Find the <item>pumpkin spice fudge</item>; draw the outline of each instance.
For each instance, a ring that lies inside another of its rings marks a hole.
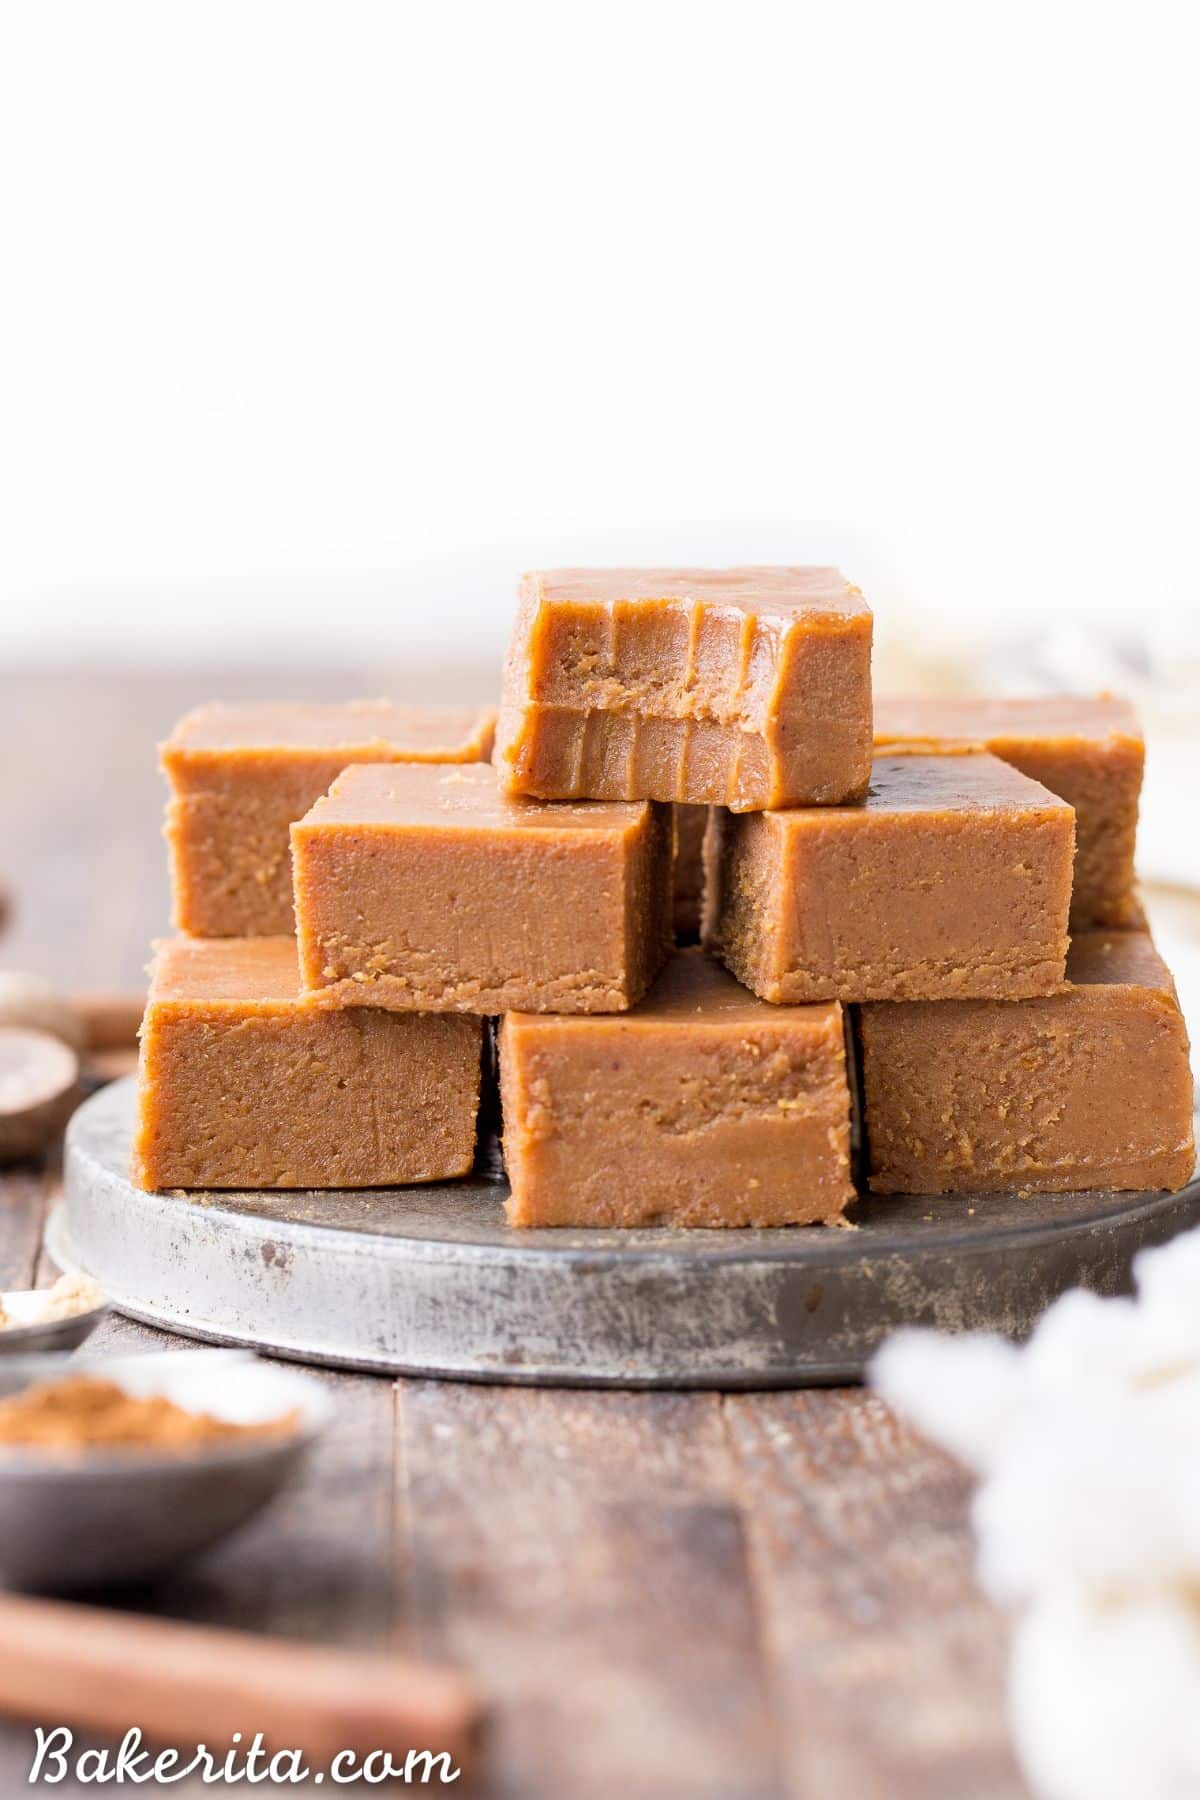
[[[933,1004],[872,1004],[858,1011],[869,1186],[879,1193],[1123,1190],[1174,1191],[1190,1180],[1195,1164],[1192,1085],[1186,1029],[1169,972],[1145,932],[1095,932],[1073,939],[1067,970],[1069,986],[1057,995],[1015,1003],[980,1001]]]
[[[693,1227],[771,1226],[838,1221],[854,1195],[850,1172],[850,1107],[842,1009],[838,1004],[775,1008],[756,1000],[699,949],[677,951],[641,1005],[623,1016],[575,1018],[510,1013],[500,1024],[500,1058],[505,1164],[512,1189],[507,1214],[512,1226],[632,1227],[659,1224]]]
[[[1052,992],[1064,978],[1074,836],[1072,808],[1037,783],[985,752],[953,756],[877,758],[865,804],[859,807],[795,809],[748,815],[714,811],[706,852],[705,937],[739,979],[765,1000],[779,1003],[991,997],[1016,999]]]
[[[664,959],[671,943],[671,829],[668,809],[646,803],[548,803],[504,797],[490,764],[447,768],[398,764],[351,767],[291,830],[298,939],[304,986],[320,1004],[495,1015],[506,1011],[599,1012],[625,1010],[640,998]]]
[[[548,798],[649,799],[697,804],[720,803],[739,810],[860,800],[866,789],[871,759],[871,614],[860,593],[832,568],[679,569],[548,570],[524,576],[505,672],[496,754],[504,791]]]
[[[482,1049],[479,1019],[406,1015],[369,1010],[325,1013],[303,1003],[293,938],[209,940],[173,939],[158,944],[142,1033],[132,1174],[141,1189],[258,1189],[371,1187],[437,1180],[469,1174],[474,1157]]]
[[[878,752],[928,754],[984,748],[1037,781],[1074,807],[1076,814],[1076,846],[1071,913],[1071,930],[1080,931],[1096,926],[1135,927],[1144,921],[1135,886],[1134,855],[1145,742],[1130,703],[1108,694],[1092,697],[1060,696],[1022,699],[878,697],[875,704],[875,740]]]
[[[495,714],[487,709],[403,707],[382,700],[333,704],[259,703],[206,705],[184,717],[159,752],[171,788],[165,827],[170,859],[175,927],[205,937],[285,934],[293,931],[289,830],[346,766],[357,763],[404,762],[460,763],[486,760],[491,753]]]

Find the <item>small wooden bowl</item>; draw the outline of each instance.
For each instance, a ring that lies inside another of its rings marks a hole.
[[[80,1097],[80,1064],[75,1051],[51,1033],[19,1027],[4,1027],[0,1029],[0,1164],[36,1155],[61,1134]]]

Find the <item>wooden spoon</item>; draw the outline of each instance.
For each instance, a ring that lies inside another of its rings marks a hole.
[[[135,1049],[147,997],[144,991],[90,991],[73,993],[70,997],[72,1005],[82,1020],[85,1046],[90,1053]]]
[[[257,1731],[272,1748],[299,1749],[312,1770],[326,1767],[338,1751],[388,1750],[401,1766],[407,1751],[447,1752],[456,1768],[467,1771],[477,1746],[480,1703],[466,1680],[451,1669],[392,1655],[376,1655],[286,1641],[39,1599],[0,1596],[0,1712],[46,1725],[61,1723],[119,1739],[134,1724],[148,1740],[187,1752],[203,1742],[218,1765],[238,1731],[245,1751]]]
[[[39,1153],[62,1131],[79,1098],[79,1060],[73,1049],[47,1032],[12,1027],[0,1029],[0,1164]]]
[[[138,1033],[145,1005],[145,992],[105,990],[65,993],[43,978],[24,970],[0,970],[0,1027],[19,1027],[48,1032],[78,1051],[97,1052],[136,1049]]]
[[[81,1051],[86,1043],[85,1021],[73,1001],[44,978],[26,971],[5,969],[0,971],[0,1028],[20,1028],[47,1033],[60,1039],[76,1051]]]

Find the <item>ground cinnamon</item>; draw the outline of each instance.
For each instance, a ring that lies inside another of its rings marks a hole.
[[[138,1397],[129,1393],[113,1381],[79,1373],[53,1382],[37,1384],[0,1402],[0,1443],[58,1449],[99,1447],[188,1450],[230,1438],[265,1438],[285,1436],[295,1429],[299,1415],[294,1411],[264,1422],[240,1424],[207,1413],[190,1411],[161,1396]]]

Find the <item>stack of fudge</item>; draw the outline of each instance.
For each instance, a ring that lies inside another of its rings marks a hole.
[[[1122,701],[871,701],[871,615],[859,591],[830,569],[554,571],[523,579],[498,713],[357,706],[209,706],[183,720],[163,750],[176,936],[158,945],[142,1039],[133,1178],[146,1189],[381,1187],[462,1177],[476,1167],[497,1064],[509,1222],[516,1226],[764,1226],[840,1221],[860,1186],[881,1193],[1178,1189],[1194,1171],[1189,1046],[1171,978],[1143,928],[1133,869],[1143,742]]]

